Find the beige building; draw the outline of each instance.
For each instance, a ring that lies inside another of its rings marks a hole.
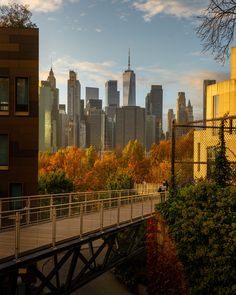
[[[206,97],[206,120],[221,118],[226,114],[227,114],[229,118],[226,122],[228,128],[230,129],[225,133],[225,139],[227,151],[227,157],[229,161],[236,161],[236,129],[236,118],[231,118],[236,115],[236,47],[233,47],[231,51],[231,73],[230,80],[224,81],[207,86]],[[205,130],[195,131],[194,134],[194,162],[205,162],[205,164],[194,164],[194,178],[206,177],[210,171],[210,164],[211,160],[214,160],[215,154],[215,148],[219,141],[217,129],[207,128]],[[206,124],[214,127],[219,126],[221,120],[208,122]]]

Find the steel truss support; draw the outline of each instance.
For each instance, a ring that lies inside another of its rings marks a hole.
[[[121,226],[117,228],[104,230],[103,232],[92,234],[83,239],[79,238],[56,245],[57,247],[38,250],[37,252],[25,255],[21,257],[16,261],[10,261],[0,264],[0,295],[31,294],[69,294],[108,270],[134,256],[144,250],[146,237],[146,219]],[[24,291],[19,292],[19,288]]]

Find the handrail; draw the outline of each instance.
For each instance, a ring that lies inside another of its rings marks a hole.
[[[69,202],[65,204],[54,204],[43,206],[30,208],[26,208],[13,211],[5,211],[1,218],[6,220],[2,220],[2,225],[6,222],[7,218],[11,220],[15,235],[14,254],[16,260],[25,250],[24,234],[28,231],[31,233],[31,243],[34,245],[31,250],[35,248],[51,244],[51,247],[55,247],[59,241],[77,236],[81,238],[88,233],[92,231],[102,231],[108,227],[118,227],[123,223],[131,223],[138,219],[142,219],[153,214],[155,210],[155,204],[165,201],[166,197],[165,193],[156,192],[147,194],[137,194],[129,196],[121,196],[97,200],[90,200],[73,202]],[[32,231],[33,226],[41,226],[49,232],[44,240],[45,231],[42,236],[37,233],[37,229]],[[67,222],[70,235],[66,231],[62,234],[62,222]],[[73,221],[76,217],[80,221]],[[1,233],[4,234],[9,232],[10,236],[10,231]],[[22,242],[24,245],[22,248]],[[61,221],[61,223],[57,225]]]

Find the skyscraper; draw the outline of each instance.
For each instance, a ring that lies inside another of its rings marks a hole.
[[[177,102],[176,111],[176,123],[181,125],[182,124],[188,124],[188,123],[193,121],[193,108],[189,99],[187,107],[186,104],[185,92],[178,92]],[[189,130],[189,128],[188,128],[182,127],[184,128],[178,128],[177,131],[177,135],[178,137],[183,135],[186,134]]]
[[[145,109],[137,106],[124,106],[121,108],[117,108],[116,113],[115,139],[115,147],[118,148],[124,148],[124,147],[129,141],[130,140],[135,140],[137,139],[143,146],[144,148],[145,144],[145,131],[146,133],[145,127],[146,121],[145,123],[146,118],[145,113]]]
[[[112,106],[119,107],[119,103],[120,95],[119,91],[117,89],[117,81],[115,80],[110,80],[105,83],[105,106]]]
[[[68,118],[69,122],[68,135],[68,145],[74,145],[79,146],[79,142],[80,134],[79,136],[80,124],[80,104],[81,92],[81,88],[79,80],[76,79],[76,73],[73,71],[69,71],[68,90],[68,99],[67,103],[68,107]]]
[[[42,81],[39,90],[39,150],[42,151],[53,152],[57,150],[58,146],[58,134],[59,130],[58,126],[59,106],[59,90],[56,86],[56,80],[52,69],[51,67],[48,77],[46,81]]]
[[[178,92],[177,102],[176,109],[176,118],[177,124],[186,124],[187,122],[186,105],[186,103],[185,92]]]
[[[172,125],[174,118],[175,120],[175,115],[173,109],[168,109],[167,120],[168,120],[167,124],[168,122],[167,127],[168,129],[166,137],[168,139],[172,138],[171,137],[172,129]]]
[[[88,102],[88,101],[92,99],[92,100],[97,99],[99,99],[99,88],[93,87],[86,87],[85,91],[86,97],[86,106]]]
[[[136,106],[136,95],[135,77],[135,73],[130,68],[130,51],[129,49],[128,60],[128,68],[123,74],[123,106]]]
[[[156,138],[154,142],[157,143],[161,140],[162,135],[163,107],[163,93],[162,86],[160,85],[152,85],[151,88],[150,93],[148,93],[145,100],[146,110],[147,115],[151,115],[156,117]]]

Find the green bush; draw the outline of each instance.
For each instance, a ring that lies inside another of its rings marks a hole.
[[[68,178],[66,176],[64,172],[59,170],[60,171],[52,172],[39,176],[38,183],[38,193],[41,194],[52,194],[63,193],[72,192],[74,187],[72,181]]]
[[[191,295],[207,294],[228,295],[235,294],[236,290],[236,230],[235,226],[236,216],[235,210],[236,204],[236,187],[230,187],[221,188],[216,184],[211,184],[203,182],[179,190],[176,194],[172,194],[167,202],[162,204],[158,205],[158,209],[165,218],[169,226],[170,233],[176,244],[176,248],[178,257],[184,266]]]

